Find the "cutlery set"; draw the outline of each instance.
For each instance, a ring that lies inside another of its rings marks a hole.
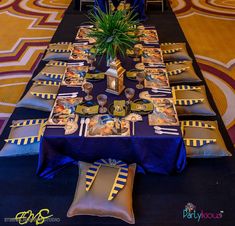
[[[90,118],[81,118],[80,122],[79,135],[80,136],[82,136],[83,134],[83,130],[84,132],[84,136],[86,137],[87,136],[88,126],[90,122]],[[65,126],[63,125],[47,125],[46,127],[49,129],[65,129],[66,131],[66,124]],[[76,132],[78,130],[78,126],[77,125],[75,129],[74,127],[74,129],[71,133],[67,133],[67,134],[71,134]],[[84,129],[84,123],[85,125],[85,132]],[[78,122],[73,122],[76,123]]]
[[[80,123],[79,137],[80,136],[82,136],[83,132],[83,128],[85,123],[85,130],[84,135],[86,138],[88,129],[88,125],[90,122],[90,118],[86,118],[85,120],[85,118],[81,118]]]
[[[158,126],[154,126],[155,133],[160,135],[164,134],[173,135],[179,135],[178,129],[174,128],[167,128]]]
[[[171,89],[167,88],[152,88],[151,92],[152,91],[154,93],[169,94],[171,94],[171,92],[172,94]]]
[[[141,99],[145,99],[159,97],[164,97],[167,95],[165,94],[151,94],[147,91],[144,91],[140,93],[139,96]]]
[[[178,131],[178,129],[174,128],[169,128],[157,126],[154,126],[154,131],[155,133],[160,135],[164,134],[169,135],[180,135]],[[90,122],[90,118],[81,118],[80,123],[79,136],[83,136],[83,132],[84,130],[84,135],[86,138],[88,130],[88,126]],[[134,123],[140,120],[131,120],[132,122],[132,134],[134,137],[135,133],[135,127]],[[65,129],[65,126],[55,125],[51,126],[47,126],[47,128],[55,129],[57,128],[61,128]],[[77,126],[77,129],[73,132],[76,132],[78,128]],[[85,131],[84,128],[84,123],[85,125]]]
[[[151,91],[156,94],[150,94],[148,91],[144,91],[139,94],[140,98],[141,98],[145,99],[146,97],[150,98],[159,97],[163,97],[167,95],[167,94],[171,94],[171,89],[169,88],[152,88],[152,90]],[[161,135],[165,134],[168,135],[179,135],[178,129],[174,128],[169,128],[157,126],[154,126],[154,130],[155,134]],[[80,128],[78,125],[75,131],[72,132],[75,133],[79,128],[79,136],[87,136],[88,128],[88,126],[90,122],[90,118],[81,118],[80,121]],[[79,92],[71,92],[69,93],[61,93],[57,95],[60,97],[77,97],[78,93]],[[134,120],[132,117],[129,121],[133,122],[132,123],[132,135],[135,135],[135,122],[140,120]],[[62,128],[66,130],[66,126],[56,125],[48,125],[47,128],[55,129],[56,128]],[[85,127],[84,125],[85,123]]]

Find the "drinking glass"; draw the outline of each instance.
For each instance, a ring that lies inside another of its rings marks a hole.
[[[107,108],[105,107],[104,107],[107,102],[107,95],[103,94],[99,94],[97,97],[97,101],[100,106],[99,111],[99,113],[103,114],[101,113],[106,113],[107,112]]]
[[[87,95],[85,96],[85,100],[87,100],[88,101],[93,99],[92,95],[90,95],[91,92],[93,88],[93,84],[89,82],[85,82],[82,86],[82,87],[84,91]]]
[[[145,30],[144,26],[138,26],[137,29],[137,36],[142,36],[144,34],[144,30]]]
[[[144,87],[141,83],[144,81],[145,77],[145,72],[143,71],[139,72],[137,72],[136,77],[137,82],[138,80],[138,84],[136,86],[137,89],[143,89]]]
[[[134,56],[133,61],[138,62],[140,61],[140,57],[142,53],[142,47],[144,47],[140,44],[136,44],[135,46],[134,44],[134,49],[133,49],[135,57]]]
[[[95,71],[95,67],[96,68],[93,64],[96,59],[95,55],[91,54],[89,54],[88,56],[89,64],[90,62],[89,70],[93,71],[94,69]]]
[[[135,94],[135,90],[132,88],[126,88],[125,91],[125,95],[128,100],[126,103],[129,105],[131,103],[131,99],[133,98]]]

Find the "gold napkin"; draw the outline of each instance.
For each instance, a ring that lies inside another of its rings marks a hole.
[[[151,103],[141,104],[135,103],[131,103],[131,110],[134,111],[152,111],[153,109],[153,104]]]
[[[113,111],[114,116],[125,116],[126,113],[125,108],[125,100],[114,100],[114,113]]]
[[[138,72],[134,71],[127,71],[126,73],[127,77],[132,78],[136,78],[136,73]]]
[[[127,49],[126,52],[127,55],[133,55],[134,53],[134,51],[130,49]]]
[[[76,113],[81,114],[98,114],[98,112],[99,106],[97,105],[89,107],[84,106],[82,105],[78,105],[76,108]]]
[[[85,77],[87,79],[104,79],[105,76],[104,73],[100,73],[94,74],[87,73]]]

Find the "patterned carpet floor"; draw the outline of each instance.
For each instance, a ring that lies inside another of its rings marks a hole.
[[[235,34],[235,0],[171,0],[171,5],[173,10],[176,15],[182,29],[195,55],[196,59],[210,89],[231,138],[235,145],[235,91],[234,93],[235,85],[235,44],[234,40]]]
[[[1,39],[0,46],[0,134],[7,120],[13,111],[16,104],[20,98],[34,70],[41,59],[44,51],[61,20],[64,12],[70,4],[71,0],[2,0],[0,3],[0,35]]]

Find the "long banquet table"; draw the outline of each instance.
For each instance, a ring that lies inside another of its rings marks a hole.
[[[135,123],[135,135],[126,137],[89,137],[79,136],[79,128],[73,135],[64,135],[64,128],[46,128],[41,143],[38,168],[38,175],[45,178],[51,178],[62,168],[68,164],[79,161],[93,162],[102,158],[111,158],[120,159],[128,163],[137,163],[139,167],[139,171],[166,174],[177,172],[181,172],[184,168],[186,164],[186,153],[184,143],[181,134],[179,126],[174,127],[179,131],[179,136],[171,135],[158,135],[154,133],[153,126],[148,126],[148,116],[143,116],[143,121]],[[93,82],[94,88],[91,94],[93,95],[93,101],[96,101],[96,97],[98,94],[105,93],[108,97],[107,107],[115,100],[126,100],[126,98],[123,91],[119,96],[108,93],[105,92],[106,86],[106,79],[101,81]],[[139,92],[150,90],[148,89],[139,90],[135,88],[137,82],[125,78],[124,83],[126,87],[135,89],[135,96],[133,100],[139,98]],[[86,95],[80,88],[60,86],[59,93],[65,93],[78,92],[78,97]],[[127,57],[121,61],[123,66],[126,70],[134,69],[135,62],[131,58]],[[95,64],[98,70],[105,72],[107,68],[104,60],[101,61],[97,60]]]
[[[198,208],[212,211],[223,210],[225,214],[222,219],[213,221],[210,220],[199,223],[214,225],[234,225],[233,202],[235,199],[235,182],[234,178],[235,166],[235,160],[234,156],[230,158],[210,159],[192,159],[188,160],[188,166],[180,175],[174,176],[164,176],[157,174],[137,174],[135,178],[135,184],[133,192],[133,205],[137,226],[173,225],[195,224],[190,220],[182,219],[182,210],[188,202],[193,202]],[[67,210],[74,196],[74,190],[76,186],[78,173],[77,167],[72,165],[63,170],[54,180],[45,181],[35,177],[35,173],[38,156],[15,158],[0,158],[1,173],[1,188],[2,194],[1,201],[4,205],[0,212],[0,218],[10,217],[15,216],[17,211],[31,209],[36,213],[40,209],[45,207],[49,209],[54,216],[60,218],[60,222],[56,222],[56,225],[64,226],[79,225],[83,226],[87,225],[98,226],[105,224],[119,226],[128,225],[118,220],[109,218],[101,218],[85,216],[81,216],[73,218],[66,218]],[[161,42],[187,42],[174,15],[170,10],[163,13],[154,11],[155,15],[148,15],[148,22],[157,26]],[[74,10],[72,3],[65,15],[54,36],[51,42],[68,41],[73,41],[77,30],[76,26],[88,19]],[[32,109],[16,108],[9,121],[0,139],[0,149],[4,144],[4,139],[7,139],[12,121],[16,120],[32,118],[45,118],[49,116],[48,112],[37,111]],[[216,107],[202,75],[190,48],[188,48],[190,55],[194,60],[194,67],[197,73],[204,82],[208,92],[208,98],[217,116],[209,119],[218,121],[220,131],[229,150],[233,151],[233,145],[230,140],[226,129]],[[42,60],[35,71],[34,76],[46,65]],[[30,82],[25,92],[25,94],[33,83]],[[49,222],[45,222],[44,225],[53,225]],[[14,200],[14,208],[11,206]]]

